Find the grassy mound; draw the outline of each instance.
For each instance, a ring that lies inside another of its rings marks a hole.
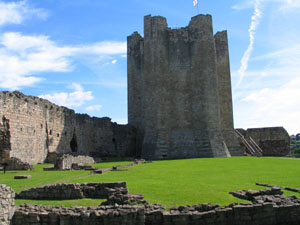
[[[90,171],[42,171],[42,167],[50,165],[36,165],[34,171],[29,172],[19,171],[20,172],[10,171],[5,174],[0,174],[0,182],[9,185],[17,192],[30,187],[59,182],[71,183],[98,182],[126,181],[131,194],[132,193],[140,193],[144,195],[146,200],[152,203],[159,203],[167,206],[167,207],[179,205],[189,205],[209,202],[224,205],[234,202],[243,202],[227,193],[231,191],[246,189],[262,189],[262,187],[256,186],[255,182],[265,183],[287,187],[300,188],[300,160],[285,158],[281,158],[263,157],[259,158],[253,157],[233,157],[231,158],[216,158],[194,159],[159,161],[134,166],[122,171],[114,171],[102,174],[93,175],[89,175]],[[86,200],[70,202],[54,202],[53,205],[98,205],[92,200],[86,199]],[[106,162],[95,166],[103,169],[116,165],[125,164],[131,162]],[[13,176],[18,174],[31,174],[33,179],[23,180],[14,180]],[[34,203],[41,204],[41,201],[31,201],[28,203]],[[286,194],[291,194],[291,192],[286,192]],[[17,203],[22,203],[19,199]],[[44,204],[52,204],[48,202]]]

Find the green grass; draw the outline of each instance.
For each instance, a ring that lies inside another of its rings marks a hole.
[[[2,183],[7,185],[13,188],[15,192],[19,192],[22,190],[37,186],[67,181],[71,179],[77,178],[78,179],[79,177],[88,175],[91,171],[43,171],[43,167],[48,167],[52,165],[53,164],[42,164],[40,165],[34,165],[34,170],[32,171],[7,171],[6,174],[0,173],[0,183]],[[17,175],[32,175],[32,179],[21,179],[17,180],[13,178]]]
[[[252,189],[264,189],[255,185],[255,182],[266,183],[276,185],[300,188],[300,161],[287,158],[267,158],[245,157],[233,157],[231,158],[188,159],[184,160],[156,161],[154,163],[144,164],[128,168],[128,171],[117,171],[71,181],[73,182],[99,182],[126,181],[129,189],[131,193],[142,193],[149,202],[154,203],[159,203],[167,206],[182,205],[187,205],[212,202],[224,205],[237,201],[244,202],[233,197],[228,193],[235,190]]]
[[[247,189],[263,189],[263,187],[256,186],[255,182],[265,183],[274,185],[285,186],[296,188],[300,188],[300,160],[291,158],[253,157],[234,157],[229,158],[192,159],[180,160],[158,161],[150,163],[133,166],[128,168],[128,171],[116,171],[87,176],[90,171],[41,171],[42,165],[35,166],[35,171],[31,172],[17,172],[17,174],[33,174],[33,179],[17,181],[12,178],[16,173],[10,172],[4,175],[0,173],[0,183],[4,183],[12,187],[17,191],[30,187],[67,180],[67,183],[100,182],[126,181],[129,189],[130,193],[140,193],[144,195],[145,199],[151,203],[158,203],[167,206],[189,205],[209,202],[224,205],[234,202],[244,202],[227,194],[231,191]],[[87,204],[93,205],[92,200],[80,200],[78,204],[82,205]],[[97,167],[105,168],[104,165],[97,164]],[[113,162],[113,165],[120,165],[120,162]],[[107,162],[106,166],[111,167],[110,162]],[[287,194],[295,194],[291,192],[284,192]]]
[[[65,183],[69,182],[74,179],[79,179],[77,178],[88,176],[92,171],[77,170],[69,171],[43,171],[43,168],[52,166],[52,164],[40,164],[38,165],[34,165],[34,171],[7,171],[6,174],[0,173],[0,183],[6,184],[14,189],[15,192],[19,192],[22,190],[37,186],[56,183]],[[105,162],[94,164],[93,163],[93,167],[100,168],[111,168],[112,166],[119,165],[129,164],[133,162],[127,161],[118,161],[118,159],[112,159]],[[17,175],[32,175],[32,179],[25,179],[15,180],[13,177]]]

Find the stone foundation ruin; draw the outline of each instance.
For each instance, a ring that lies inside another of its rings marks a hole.
[[[96,207],[71,207],[69,208],[57,206],[20,205],[15,208],[14,203],[14,192],[9,188],[4,185],[0,185],[0,225],[58,225],[62,224],[67,225],[92,225],[96,224],[107,225],[197,225],[273,225],[298,225],[300,222],[300,200],[295,196],[284,197],[279,187],[274,187],[264,190],[251,190],[237,191],[230,193],[235,196],[253,202],[240,204],[234,203],[224,207],[213,204],[202,204],[190,206],[181,206],[173,207],[167,210],[161,205],[151,204],[144,200],[142,195],[130,195],[125,182],[118,183],[97,183],[75,184],[61,184],[49,185],[35,188],[24,191],[17,195],[18,198],[49,199],[60,199],[67,198],[66,191],[73,194],[72,198],[80,198],[84,197],[95,198],[107,198],[107,202],[100,206]]]
[[[54,165],[54,169],[57,170],[70,170],[76,166],[76,167],[90,165],[95,163],[94,159],[93,158],[89,156],[85,156],[79,155],[78,156],[74,155],[64,154],[56,159],[56,161]]]

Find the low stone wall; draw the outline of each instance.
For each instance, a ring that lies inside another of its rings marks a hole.
[[[236,197],[242,199],[250,201],[254,201],[257,196],[263,196],[270,195],[268,196],[282,195],[283,193],[280,187],[272,187],[271,189],[261,190],[244,190],[231,192],[229,193]]]
[[[48,206],[24,205],[18,206],[14,215],[12,225],[92,225],[96,224],[107,225],[192,225],[294,225],[300,225],[300,200],[295,196],[286,197],[282,195],[281,189],[277,187],[265,190],[247,190],[232,192],[235,196],[252,201],[252,203],[246,204],[240,204],[234,203],[224,207],[220,207],[219,205],[207,204],[173,207],[170,211],[166,211],[163,206],[150,204],[145,201],[142,196],[134,196],[129,195],[125,182],[119,183],[99,183],[54,185],[50,186],[63,194],[62,190],[80,190],[80,196],[91,198],[99,197],[103,194],[109,196],[107,204],[111,204],[110,206],[88,207],[71,207],[71,208]],[[122,205],[127,202],[130,204],[133,202],[143,205]],[[46,191],[52,188],[39,187],[42,190]],[[32,188],[29,193],[39,192]],[[52,192],[47,192],[50,197]]]
[[[154,212],[156,216],[151,218],[151,213],[146,216],[146,224],[149,225],[197,225],[201,224],[202,225],[295,225],[300,223],[300,205],[286,206],[275,206],[271,203],[265,203],[263,204],[247,204],[233,205],[226,207],[219,207],[213,210],[203,212],[198,212],[195,207],[183,207],[182,210],[175,210],[168,212],[161,213],[162,215],[158,212]]]
[[[14,202],[15,195],[14,191],[9,187],[6,186],[2,184],[0,184],[0,225],[9,225],[12,217],[13,217],[15,210],[15,200]]]
[[[21,191],[15,198],[21,199],[25,199],[48,200],[61,200],[72,199],[93,198],[104,199],[108,197],[111,193],[109,189],[126,188],[126,182],[116,182],[112,183],[93,183],[71,184],[59,184],[47,185],[39,187],[35,187],[30,189]]]
[[[62,156],[64,154],[57,152],[49,152],[48,151],[47,156],[45,160],[45,163],[50,163],[55,164],[58,158]]]
[[[54,167],[54,169],[61,170],[68,170],[72,169],[72,165],[75,164],[76,164],[79,166],[83,166],[88,165],[96,163],[95,162],[93,158],[89,156],[80,155],[76,155],[64,154],[64,155],[57,157]]]
[[[145,218],[144,211],[143,207],[139,206],[112,206],[90,207],[76,207],[72,208],[58,207],[45,206],[27,205],[22,205],[17,208],[14,216],[12,225],[95,225],[99,224],[104,225],[144,225]]]
[[[154,210],[147,212],[143,206],[131,206],[127,205],[119,206],[81,207],[68,208],[60,207],[25,205],[18,206],[14,216],[12,225],[58,225],[62,224],[67,225],[92,225],[96,224],[107,225],[185,225],[273,225],[300,225],[300,205],[294,205],[276,206],[271,203],[264,203],[262,204],[243,204],[237,205],[233,204],[227,207],[209,207],[206,205],[190,206],[173,208],[167,212],[163,212],[160,210]]]
[[[7,163],[6,170],[33,170],[33,166],[28,163],[20,161],[22,160],[13,157],[3,163]]]

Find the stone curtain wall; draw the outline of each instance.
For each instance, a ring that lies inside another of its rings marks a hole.
[[[93,158],[89,156],[77,155],[79,156],[73,155],[65,154],[57,158],[54,167],[54,169],[59,170],[68,170],[72,169],[72,164],[77,164],[78,166],[82,166],[94,164],[95,162]]]
[[[47,200],[58,200],[73,199],[92,198],[96,198],[103,199],[108,198],[110,193],[109,189],[126,188],[126,182],[115,182],[113,183],[94,183],[72,184],[58,184],[48,185],[40,187],[36,187],[26,190],[21,191],[17,196],[18,199],[26,199]]]
[[[169,29],[166,19],[160,16],[153,17],[149,15],[144,18],[144,39],[136,32],[128,37],[128,118],[129,124],[137,128],[137,148],[141,149],[142,158],[158,159],[204,157],[226,157],[231,155],[242,155],[243,153],[234,134],[232,112],[232,104],[227,36],[226,31],[213,36],[212,19],[210,15],[199,15],[192,18],[188,26],[180,29]]]
[[[282,127],[270,127],[266,128],[255,128],[247,129],[247,137],[250,138],[250,137],[260,146],[263,151],[263,155],[266,156],[286,156],[290,154],[290,139],[289,135],[286,130]]]
[[[9,187],[6,186],[2,184],[0,184],[0,225],[10,225],[11,218],[13,217],[15,210],[15,200],[14,202],[15,195],[14,191]]]
[[[15,157],[31,164],[42,163],[46,159],[48,152],[55,152],[66,153],[75,152],[83,155],[100,156],[122,156],[131,152],[128,148],[128,137],[134,133],[129,127],[125,126],[122,130],[122,135],[118,132],[114,132],[119,125],[111,122],[111,119],[106,117],[102,118],[89,117],[88,115],[76,114],[74,111],[64,107],[60,107],[46,100],[37,97],[27,96],[19,92],[0,92],[0,119],[4,117],[9,120],[9,131],[11,148],[10,157]],[[0,128],[3,131],[3,126],[1,123]]]

